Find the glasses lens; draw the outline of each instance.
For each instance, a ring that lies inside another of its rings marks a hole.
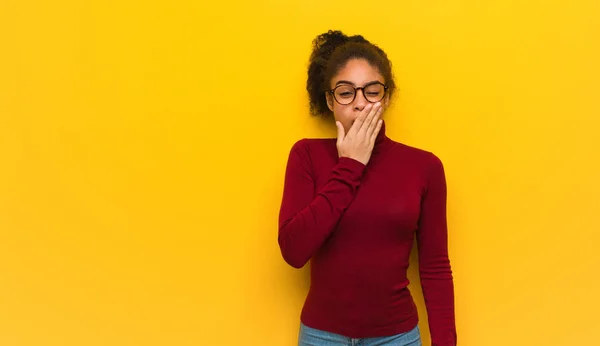
[[[364,90],[365,97],[368,101],[373,102],[377,102],[383,99],[384,93],[385,93],[385,89],[383,85],[376,83],[378,84],[373,84],[366,87]]]
[[[342,85],[336,88],[334,92],[335,99],[336,99],[338,103],[343,104],[349,104],[353,101],[355,92],[354,88],[350,86]]]

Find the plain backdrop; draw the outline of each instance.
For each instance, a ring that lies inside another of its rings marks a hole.
[[[331,28],[361,35],[382,47],[392,60],[400,91],[386,117],[388,134],[392,139],[436,153],[444,162],[447,174],[450,253],[454,272],[459,346],[541,346],[600,345],[599,312],[600,150],[600,4],[596,0],[322,1],[307,0],[275,1],[4,1],[0,4],[0,344],[8,346],[259,345],[285,346],[296,344],[300,310],[309,285],[308,269],[296,270],[283,263],[277,243],[277,220],[287,156],[292,143],[303,137],[336,136],[333,122],[309,117],[305,88],[306,68],[313,37]],[[429,337],[417,270],[410,269],[411,288],[419,304],[425,345]]]

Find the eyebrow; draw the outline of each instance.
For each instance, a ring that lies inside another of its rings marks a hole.
[[[345,80],[340,80],[335,84],[336,86],[340,84],[349,84],[355,86],[356,86],[353,82]],[[371,81],[366,83],[365,86],[375,83],[383,83],[378,80],[373,80]]]

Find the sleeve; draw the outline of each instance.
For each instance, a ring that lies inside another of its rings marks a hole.
[[[279,216],[279,224],[278,241],[282,255],[287,263],[296,268],[302,268],[322,245],[335,228],[340,218],[353,201],[358,189],[366,166],[357,160],[341,157],[332,170],[326,183],[319,191],[315,191],[315,183],[306,140],[301,140],[294,145],[290,152],[286,169],[283,196]]]
[[[426,188],[423,195],[421,212],[417,234],[419,265],[421,284],[428,315],[432,346],[455,346],[457,342],[455,322],[454,292],[453,277],[448,254],[448,239],[446,210],[447,192],[445,174],[443,164],[437,156],[433,155],[433,160],[428,170]]]

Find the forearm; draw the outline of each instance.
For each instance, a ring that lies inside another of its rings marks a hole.
[[[359,186],[365,166],[361,163],[355,160],[347,158],[340,158],[338,163],[334,168],[328,181],[316,194],[309,192],[314,195],[307,205],[308,198],[302,203],[303,198],[307,193],[306,189],[315,188],[307,186],[303,187],[288,185],[293,183],[291,178],[286,183],[280,216],[279,227],[279,245],[283,256],[287,263],[296,268],[302,268],[322,245],[334,230],[340,218],[353,200]]]
[[[457,341],[455,322],[454,288],[452,272],[448,257],[441,257],[434,260],[428,260],[421,264],[420,272],[422,289],[426,304],[428,319],[432,340],[432,346],[455,346]]]

